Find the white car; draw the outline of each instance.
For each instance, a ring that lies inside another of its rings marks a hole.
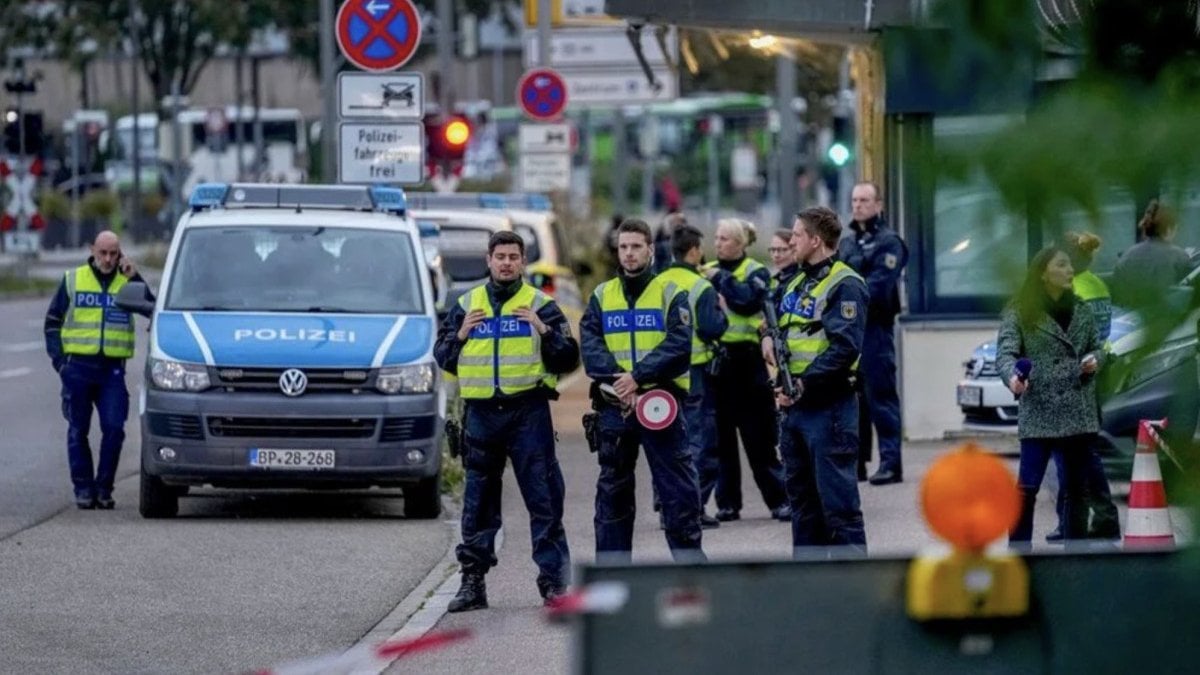
[[[1014,396],[1000,378],[996,366],[996,343],[992,341],[978,346],[964,365],[966,369],[965,377],[957,385],[957,402],[964,414],[968,423],[1001,424],[1017,424],[1018,404]]]

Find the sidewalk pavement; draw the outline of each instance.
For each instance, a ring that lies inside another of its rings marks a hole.
[[[471,629],[471,640],[397,661],[387,672],[458,675],[477,672],[520,672],[527,675],[564,673],[571,670],[571,633],[569,627],[546,622],[535,582],[536,569],[531,561],[528,518],[510,471],[505,474],[503,514],[506,524],[498,565],[487,576],[490,609],[445,616],[436,624],[436,630]],[[921,479],[935,458],[958,446],[960,442],[909,443],[905,448],[905,483],[880,487],[860,484],[871,556],[907,556],[938,543],[919,514],[918,490]],[[578,563],[594,560],[593,505],[598,469],[595,458],[586,450],[579,419],[588,409],[587,380],[580,380],[565,391],[560,401],[552,404],[559,437],[558,456],[566,483],[565,525],[574,561]],[[746,468],[742,474],[746,507],[741,520],[704,532],[704,547],[711,560],[786,559],[791,555],[790,525],[771,520]],[[651,505],[648,469],[643,457],[639,459],[637,482],[638,509],[634,548],[635,562],[670,561],[669,552]],[[1035,522],[1035,550],[1048,552],[1062,549],[1045,544],[1044,537],[1056,524],[1052,489],[1043,489],[1040,495]],[[1016,445],[1013,439],[987,439],[981,444],[999,453],[1016,474]],[[457,574],[449,582],[456,590]]]

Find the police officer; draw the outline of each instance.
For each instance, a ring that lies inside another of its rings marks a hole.
[[[713,358],[712,344],[720,339],[728,327],[728,320],[720,309],[716,290],[700,273],[698,268],[703,256],[701,248],[702,234],[699,229],[686,223],[677,226],[672,236],[671,247],[674,263],[659,275],[659,279],[686,291],[691,314],[693,331],[690,376],[690,388],[684,407],[689,447],[696,466],[699,483],[702,527],[713,528],[721,523],[703,510],[715,488],[718,476],[717,439],[715,417],[716,401],[715,379],[709,372],[708,366]]]
[[[776,451],[777,438],[776,413],[766,365],[760,350],[758,331],[763,320],[762,309],[766,294],[760,290],[769,286],[769,272],[762,264],[747,256],[746,248],[754,243],[755,229],[750,223],[736,219],[722,219],[718,224],[715,241],[718,262],[705,268],[705,273],[722,298],[729,325],[720,342],[725,354],[717,376],[717,422],[720,474],[716,491],[718,521],[739,520],[742,506],[741,467],[738,449],[739,433],[755,481],[772,516],[782,522],[791,519],[783,484],[783,472]]]
[[[795,222],[792,242],[802,270],[789,284],[779,307],[781,325],[791,356],[789,369],[795,382],[798,397],[790,399],[777,389],[777,403],[786,410],[780,447],[786,470],[787,493],[792,507],[792,528],[794,557],[810,557],[815,551],[811,547],[840,546],[841,552],[866,555],[866,539],[855,472],[858,451],[857,426],[858,409],[852,382],[863,342],[868,294],[866,282],[835,255],[841,228],[835,213],[820,206],[799,213]]]
[[[581,322],[583,363],[593,382],[591,393],[594,409],[598,411],[599,444],[596,449],[600,466],[594,517],[597,562],[630,562],[635,509],[634,476],[639,445],[644,447],[656,493],[661,501],[668,546],[677,561],[694,562],[707,560],[701,548],[700,499],[695,466],[690,455],[683,416],[679,416],[661,431],[644,428],[632,411],[640,391],[664,389],[680,403],[686,398],[690,387],[689,367],[692,353],[692,320],[686,291],[652,274],[653,243],[650,228],[644,221],[629,218],[618,228],[618,246],[621,268],[617,277],[597,286]],[[602,392],[601,384],[612,386],[609,394]]]
[[[546,603],[564,592],[569,570],[569,551],[563,524],[564,481],[556,456],[549,400],[556,399],[557,376],[573,371],[579,363],[579,349],[568,322],[552,298],[524,282],[525,248],[520,235],[501,230],[490,237],[487,260],[491,280],[462,295],[441,325],[433,354],[442,369],[458,377],[461,398],[465,401],[463,459],[467,474],[462,517],[462,542],[455,551],[462,569],[462,585],[447,610],[454,613],[488,607],[484,575],[497,562],[494,545],[501,522],[501,489],[506,459],[511,458],[516,479],[530,516],[532,556],[539,569],[537,586]]]
[[[46,313],[44,327],[47,353],[62,382],[62,411],[68,423],[68,458],[76,506],[81,509],[111,509],[115,507],[113,492],[116,472],[125,435],[124,428],[129,409],[128,392],[125,381],[125,363],[134,354],[135,334],[132,316],[115,305],[116,294],[129,282],[142,280],[133,262],[122,255],[119,239],[113,232],[103,231],[96,236],[87,263],[67,272]],[[88,438],[94,406],[99,416],[102,434],[98,462],[93,473],[93,460]],[[154,301],[153,295],[147,290],[145,299]]]
[[[791,244],[791,230],[779,229],[774,234],[768,248],[774,270],[771,275],[769,287],[770,291],[770,298],[777,306],[782,298],[783,292],[791,281],[800,272],[800,265],[796,260]]]
[[[839,257],[866,280],[870,294],[865,335],[862,348],[863,406],[859,415],[866,413],[860,440],[860,477],[865,477],[865,463],[870,457],[871,442],[869,434],[873,423],[878,439],[880,461],[876,473],[869,478],[872,486],[902,482],[901,436],[902,428],[896,378],[895,319],[900,310],[899,279],[908,258],[907,247],[897,233],[888,226],[882,216],[882,196],[878,186],[865,181],[854,186],[851,196],[853,218],[850,235],[840,242]]]

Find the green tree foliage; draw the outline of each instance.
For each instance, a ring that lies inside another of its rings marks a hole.
[[[134,35],[129,13],[132,4],[136,19],[136,45],[157,101],[170,94],[176,84],[183,95],[192,91],[208,62],[224,49],[247,48],[258,31],[273,28],[288,33],[292,53],[310,61],[316,70],[318,49],[319,3],[311,0],[135,0],[62,0],[55,3],[0,2],[0,44],[25,45],[48,50],[78,65],[95,52],[126,52]],[[455,4],[464,10],[482,17],[491,13],[493,3],[489,0],[460,0]],[[432,11],[435,0],[417,0],[417,5]],[[341,0],[320,0],[333,3]]]

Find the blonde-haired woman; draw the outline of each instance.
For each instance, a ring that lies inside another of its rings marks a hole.
[[[716,377],[716,415],[720,472],[716,492],[718,521],[739,520],[742,507],[740,459],[738,452],[739,435],[757,485],[773,518],[790,522],[791,513],[784,487],[782,466],[776,452],[778,433],[773,392],[761,351],[758,330],[762,320],[762,309],[770,284],[769,272],[765,266],[747,256],[746,249],[755,242],[757,233],[753,225],[741,219],[723,219],[718,222],[715,244],[718,261],[706,267],[705,273],[719,293],[721,306],[730,323],[720,342],[724,352]]]

